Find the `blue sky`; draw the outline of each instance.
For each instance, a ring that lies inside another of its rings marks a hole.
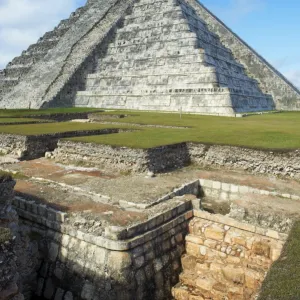
[[[201,2],[222,20],[260,54],[276,67],[296,85],[300,88],[300,19],[299,15],[300,9],[300,0],[202,0]],[[84,4],[85,0],[0,0],[0,69],[4,67],[12,58],[18,55],[47,31],[52,30],[58,23],[62,19],[68,17],[70,13],[80,6]]]

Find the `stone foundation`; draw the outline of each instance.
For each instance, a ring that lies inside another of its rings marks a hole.
[[[123,147],[117,147],[106,145],[83,143],[59,140],[58,146],[53,155],[56,160],[65,163],[83,163],[86,165],[101,167],[108,167],[123,171],[142,172],[150,171],[156,173],[164,172],[169,170],[183,167],[189,164],[190,160],[187,145],[184,143],[147,149],[135,149]]]
[[[31,299],[33,295],[49,300],[96,299],[115,300],[150,299],[161,300],[172,299],[171,290],[176,300],[227,299],[232,300],[247,299],[255,299],[263,280],[272,263],[278,259],[287,238],[286,230],[258,226],[240,218],[208,213],[200,210],[200,200],[196,197],[204,194],[226,201],[238,197],[242,199],[244,194],[265,195],[269,192],[253,188],[204,179],[196,180],[176,189],[148,205],[144,204],[131,205],[129,210],[143,210],[149,216],[143,221],[137,221],[127,226],[117,226],[111,221],[106,221],[95,226],[92,213],[86,214],[75,214],[68,211],[60,211],[56,208],[59,203],[49,203],[27,195],[26,199],[20,194],[12,200],[14,182],[9,178],[0,183],[1,218],[1,224],[9,224],[1,227],[1,238],[6,237],[4,269],[0,263],[0,271],[7,276],[0,283],[0,295],[4,300],[21,299],[20,291],[25,295],[25,299]],[[130,204],[123,200],[116,205],[126,210]],[[17,217],[10,205],[12,203],[19,216],[20,235],[17,226]],[[275,193],[279,196],[297,200],[293,195]],[[17,238],[11,240],[9,231],[16,232]]]
[[[60,140],[54,154],[55,159],[62,162],[69,163],[80,161],[88,165],[93,166],[114,168],[122,170],[128,170],[136,172],[143,172],[150,171],[159,173],[172,169],[177,169],[187,165],[191,162],[203,166],[213,166],[231,169],[238,169],[261,174],[265,173],[274,175],[300,178],[300,150],[290,151],[283,152],[283,151],[258,150],[240,147],[228,146],[208,145],[192,143],[182,143],[173,145],[163,146],[145,150],[141,149],[134,149],[123,147],[118,147],[88,143],[83,143]]]
[[[20,159],[33,159],[43,157],[47,151],[53,151],[57,146],[58,141],[60,138],[93,135],[107,134],[118,133],[120,129],[102,129],[98,130],[82,131],[66,132],[33,136],[27,136],[11,134],[0,134],[0,155],[11,155],[16,157]]]
[[[189,144],[188,147],[192,162],[209,167],[210,165],[217,166],[224,168],[245,170],[253,173],[264,174],[269,174],[281,176],[286,176],[300,178],[300,149],[292,151],[268,150],[263,150],[232,146],[218,145],[211,145],[211,146],[200,144]]]
[[[178,282],[178,276],[181,271],[180,257],[184,252],[184,238],[188,229],[188,221],[193,216],[191,199],[183,197],[173,199],[182,202],[171,210],[163,212],[145,222],[129,228],[124,228],[112,226],[105,228],[105,232],[101,237],[79,230],[74,230],[74,226],[69,223],[68,216],[44,205],[17,198],[14,203],[20,216],[23,228],[39,246],[39,253],[42,258],[42,263],[38,276],[38,283],[35,295],[48,299],[83,299],[87,300],[96,299],[171,299],[171,287]]]
[[[186,253],[182,257],[183,272],[180,276],[180,281],[173,289],[173,295],[176,300],[209,299],[233,299],[231,300],[255,299],[266,274],[273,262],[278,259],[287,236],[276,231],[261,228],[250,225],[219,215],[212,215],[208,213],[200,211],[194,211],[194,217],[189,224],[189,233],[186,239]]]

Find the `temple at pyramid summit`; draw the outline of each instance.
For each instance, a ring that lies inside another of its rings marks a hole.
[[[35,109],[53,107],[94,107],[101,108],[181,112],[229,116],[241,113],[280,110],[300,110],[300,92],[296,87],[197,0],[91,0],[67,19],[62,21],[53,31],[47,33],[35,44],[31,46],[18,57],[12,60],[0,74],[0,108],[28,108]]]

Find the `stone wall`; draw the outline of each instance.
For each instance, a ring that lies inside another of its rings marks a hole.
[[[220,213],[219,208],[221,204],[227,208],[225,213],[239,221],[241,221],[260,227],[268,228],[277,231],[284,233],[289,233],[295,220],[291,213],[289,216],[286,212],[281,212],[274,209],[270,210],[269,207],[265,208],[261,205],[259,210],[251,208],[245,208],[241,199],[250,198],[256,199],[259,197],[263,197],[267,196],[290,200],[300,201],[300,196],[287,193],[280,193],[273,190],[259,189],[243,185],[239,185],[235,184],[206,179],[199,179],[203,197],[202,202],[202,209],[208,209],[216,213]],[[208,204],[209,202],[209,206],[205,206]]]
[[[300,149],[291,151],[269,150],[261,150],[242,147],[219,145],[207,145],[190,143],[188,147],[192,162],[205,166],[218,166],[223,168],[238,169],[260,174],[269,174],[281,176],[287,176],[296,178],[300,178]]]
[[[183,272],[180,276],[180,282],[172,289],[175,300],[195,299],[199,300],[204,299],[227,299],[231,300],[248,299],[255,299],[266,274],[273,262],[278,259],[282,250],[287,235],[274,231],[239,222],[235,220],[219,215],[212,215],[208,213],[200,211],[194,211],[194,217],[189,224],[189,233],[186,239],[186,252],[182,257]]]
[[[58,140],[61,138],[94,135],[107,134],[118,133],[120,129],[100,129],[98,130],[80,131],[56,133],[50,134],[31,136],[30,135],[26,136],[13,134],[8,134],[0,133],[0,154],[5,155],[11,155],[16,157],[20,159],[33,159],[38,158],[44,156],[46,152],[54,150],[57,146]]]
[[[70,216],[62,212],[58,212],[47,206],[19,198],[15,199],[14,204],[20,217],[22,228],[31,236],[32,242],[38,243],[39,251],[42,261],[38,276],[38,283],[35,295],[48,299],[60,300],[81,299],[89,300],[94,299],[130,300],[135,299],[171,299],[171,289],[178,281],[178,276],[181,271],[180,258],[184,251],[184,238],[188,229],[188,220],[193,217],[191,197],[174,197],[173,201],[180,201],[178,205],[172,209],[164,211],[144,222],[128,228],[110,226],[105,228],[105,232],[101,235],[95,235],[87,232],[83,229],[76,230],[70,220]]]
[[[259,85],[263,92],[271,94],[276,105],[276,109],[291,110],[300,110],[300,91],[277,70],[244,41],[228,28],[226,25],[204,6],[196,0],[188,0],[189,4],[195,9],[197,13],[207,24],[209,29],[218,35],[223,45],[231,50],[235,59],[245,67],[248,75],[258,81]]]
[[[68,163],[81,162],[85,164],[100,167],[105,167],[114,168],[118,170],[129,170],[135,172],[145,172],[150,171],[156,173],[162,172],[173,169],[179,168],[189,164],[190,160],[188,150],[185,143],[178,144],[147,149],[135,149],[123,147],[117,147],[105,145],[67,141],[60,140],[58,146],[53,155],[56,160],[61,162]]]
[[[14,195],[13,189],[16,182],[9,176],[5,175],[0,177],[0,258],[0,300],[11,300],[9,299],[19,300],[24,299],[19,289],[19,275],[17,265],[16,236],[18,229],[18,217],[15,210],[11,207]]]
[[[58,160],[66,163],[80,161],[88,165],[113,167],[120,170],[131,170],[135,172],[143,172],[147,171],[158,172],[163,172],[172,169],[180,168],[192,162],[202,166],[213,166],[232,169],[240,169],[255,173],[261,174],[265,173],[280,176],[284,176],[300,178],[300,150],[289,151],[267,150],[258,150],[241,147],[228,146],[222,145],[210,145],[191,143],[183,143],[147,149],[147,150],[87,143],[80,143],[60,140],[57,148],[54,153],[54,157]]]

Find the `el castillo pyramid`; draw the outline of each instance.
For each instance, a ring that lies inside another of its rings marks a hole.
[[[274,110],[300,110],[300,93],[298,89],[199,2],[194,0],[90,0],[85,6],[79,9],[67,20],[62,21],[53,31],[47,33],[37,42],[12,61],[0,75],[0,108],[37,108],[73,106],[164,111],[178,111],[219,115],[233,115],[237,113]]]

